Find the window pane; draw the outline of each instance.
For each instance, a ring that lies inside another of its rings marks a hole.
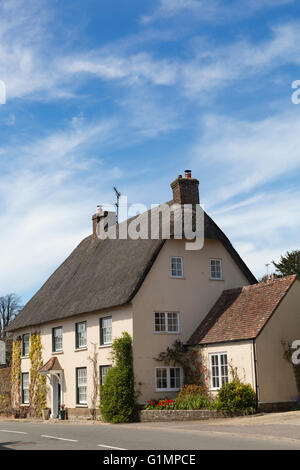
[[[29,373],[22,373],[22,403],[24,404],[28,404],[29,402]]]
[[[166,389],[167,387],[167,369],[165,368],[157,368],[156,371],[156,385],[157,389]]]
[[[77,371],[77,396],[78,404],[86,404],[87,402],[87,369],[85,368],[78,368]]]
[[[223,354],[220,356],[221,370],[221,383],[222,385],[226,383],[228,383],[228,369],[227,358],[227,354]]]
[[[112,343],[112,317],[109,317],[105,318],[101,318],[100,321],[100,343],[103,344],[108,344]]]
[[[170,368],[170,388],[175,389],[180,388],[181,384],[181,369],[179,368]]]
[[[178,321],[178,313],[169,312],[167,315],[168,327],[168,332],[178,332],[179,328]]]
[[[62,349],[62,328],[60,327],[53,329],[53,351],[61,351]]]
[[[222,267],[221,260],[211,260],[211,278],[214,279],[221,279],[222,277]]]
[[[165,313],[163,312],[158,312],[156,313],[155,314],[155,331],[158,332],[165,332],[166,330],[165,317]]]
[[[219,388],[219,359],[218,355],[212,355],[211,358],[211,382],[212,388]]]
[[[77,348],[81,348],[86,347],[86,322],[84,322],[76,324],[76,346]]]
[[[100,366],[100,385],[103,385],[105,381],[107,374],[111,368],[111,366],[109,365],[107,366]]]
[[[171,276],[174,277],[182,277],[183,275],[182,262],[182,258],[180,257],[172,257],[171,260]]]
[[[30,334],[25,334],[23,335],[22,348],[22,354],[23,356],[27,356],[29,355],[30,341]]]

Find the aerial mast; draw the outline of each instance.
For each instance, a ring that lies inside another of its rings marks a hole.
[[[117,198],[117,202],[115,203],[116,209],[116,222],[118,225],[119,221],[119,202],[121,195],[121,194],[115,186],[113,188]]]

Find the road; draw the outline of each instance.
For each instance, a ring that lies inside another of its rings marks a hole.
[[[150,450],[207,450],[224,449],[245,450],[260,449],[272,450],[287,449],[300,449],[300,412],[276,414],[255,417],[208,421],[157,423],[140,423],[113,425],[100,423],[44,422],[36,422],[0,420],[0,450],[8,449],[41,450],[121,450],[137,450],[141,449]]]

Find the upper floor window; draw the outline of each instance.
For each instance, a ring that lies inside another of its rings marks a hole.
[[[217,389],[221,388],[223,384],[228,383],[228,364],[227,353],[219,353],[215,354],[210,354],[210,381],[211,389]]]
[[[22,373],[21,381],[22,389],[22,404],[28,404],[29,402],[29,373]]]
[[[179,333],[179,313],[177,312],[156,312],[155,315],[155,332],[160,333]]]
[[[103,345],[111,344],[112,342],[112,317],[105,317],[100,319],[100,344]]]
[[[171,277],[178,278],[182,278],[183,276],[183,261],[182,257],[171,257]]]
[[[100,386],[104,385],[105,380],[108,373],[111,368],[111,365],[102,365],[104,366],[100,366]]]
[[[30,344],[30,335],[28,332],[27,334],[23,334],[22,339],[22,356],[29,356]]]
[[[76,403],[79,405],[86,405],[87,403],[87,369],[88,368],[85,367],[81,368],[77,368],[76,371]]]
[[[222,260],[220,259],[211,259],[210,262],[210,278],[213,280],[222,280]]]
[[[52,351],[55,352],[59,352],[63,350],[63,331],[62,327],[57,327],[52,329]]]
[[[182,369],[179,367],[157,367],[155,371],[156,391],[175,391],[179,390],[182,385],[183,379]]]
[[[85,320],[84,322],[76,323],[76,349],[81,349],[86,347],[87,345],[87,326]]]

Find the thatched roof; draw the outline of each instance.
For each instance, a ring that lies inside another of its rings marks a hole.
[[[13,331],[24,327],[33,326],[85,313],[93,312],[126,304],[131,301],[139,289],[166,240],[137,239],[115,239],[98,240],[90,236],[81,242],[78,246],[32,298],[9,326],[8,331]],[[228,239],[207,214],[205,214],[205,238],[220,240],[238,265],[250,283],[256,283],[255,278],[232,246]]]

